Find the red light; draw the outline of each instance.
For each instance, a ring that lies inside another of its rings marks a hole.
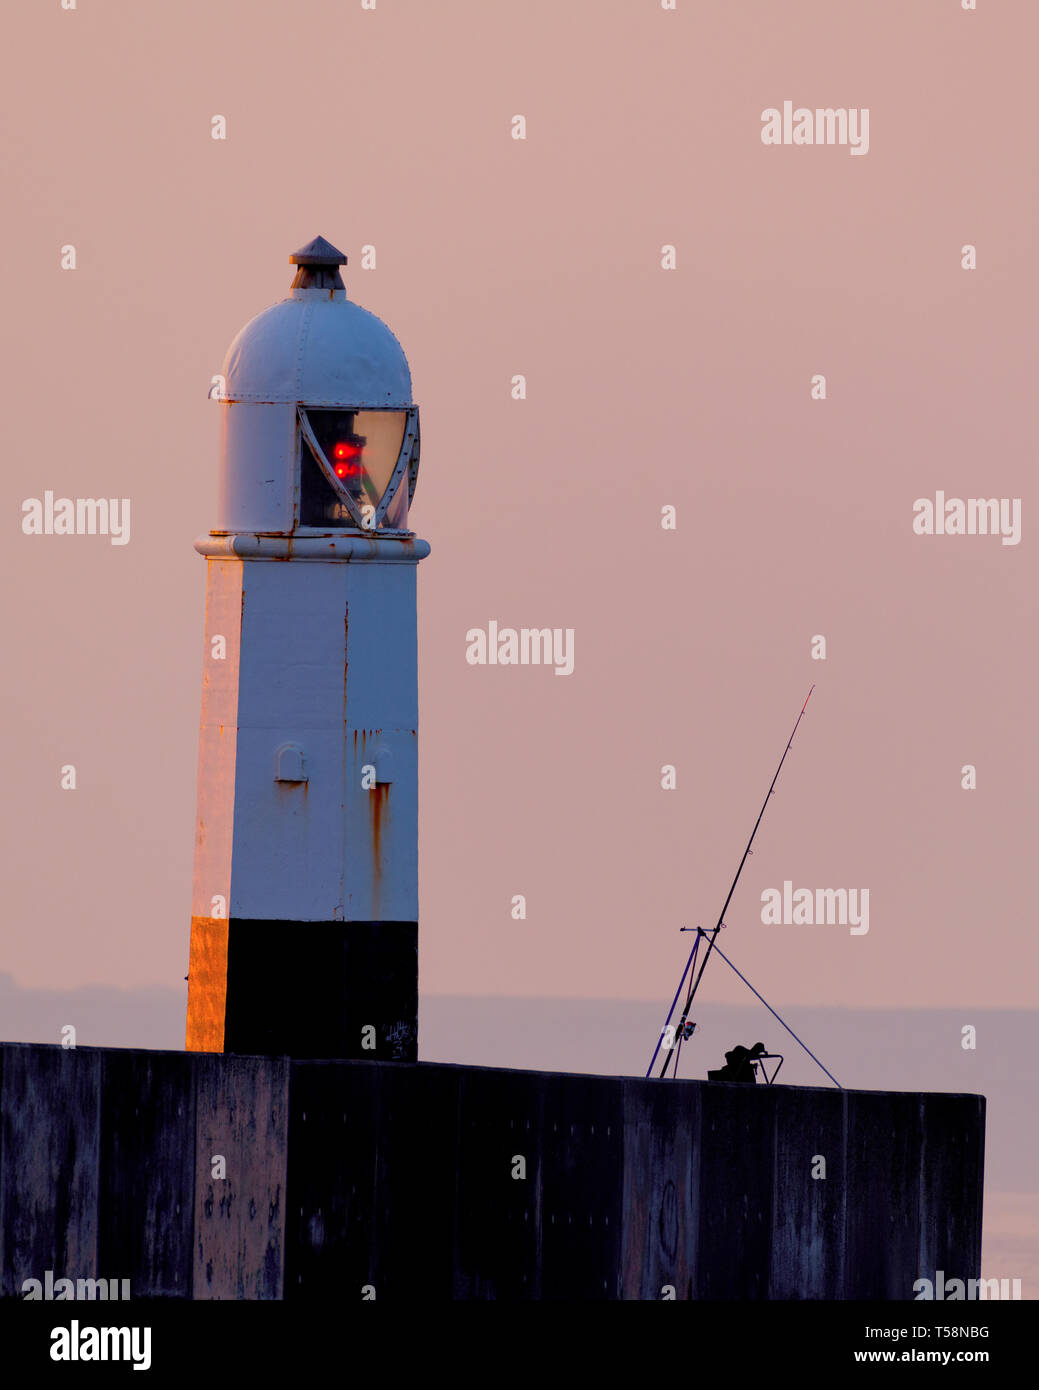
[[[346,442],[341,442],[334,445],[333,453],[336,461],[335,466],[335,472],[338,477],[345,478],[358,476],[362,470],[359,461],[362,449],[358,445]]]

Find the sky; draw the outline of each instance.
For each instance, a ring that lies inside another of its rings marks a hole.
[[[1031,895],[1037,772],[1033,448],[1036,174],[1031,126],[1039,13],[1033,4],[923,0],[835,6],[823,0],[754,7],[645,0],[390,0],[297,4],[79,2],[74,10],[22,0],[10,14],[3,64],[6,282],[2,418],[6,680],[5,912],[0,967],[25,989],[180,987],[188,964],[205,568],[191,543],[215,518],[220,407],[206,395],[238,328],[289,291],[289,253],[320,233],[346,252],[346,292],[389,324],[407,351],[422,418],[422,463],[410,524],[433,548],[419,568],[420,988],[430,994],[669,1000],[688,951],[681,926],[714,923],[807,689],[816,687],[727,916],[726,951],[771,1000],[852,1008],[1034,1009],[1039,951]],[[130,498],[130,539],[23,534],[24,502],[53,495]],[[572,630],[574,667],[469,665],[466,632],[490,624]],[[763,111],[793,107],[869,110],[869,146],[763,144]],[[914,502],[944,497],[1019,500],[1019,536],[916,534]],[[784,887],[868,892],[868,927],[762,922],[762,894]],[[713,972],[712,999],[732,1004],[746,992],[727,969]]]

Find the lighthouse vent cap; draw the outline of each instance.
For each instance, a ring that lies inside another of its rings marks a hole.
[[[346,289],[338,268],[347,264],[348,258],[323,237],[318,236],[290,256],[290,264],[296,265],[298,269],[291,287],[295,289],[308,288]]]
[[[288,297],[261,312],[242,328],[228,348],[222,370],[225,401],[348,409],[401,410],[413,405],[410,370],[402,346],[383,320],[347,298],[338,269],[348,258],[324,238],[318,237],[289,257],[298,272]]]

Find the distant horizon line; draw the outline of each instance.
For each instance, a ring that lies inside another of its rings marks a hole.
[[[1039,1006],[952,1002],[937,1004],[842,1004],[778,999],[783,1008],[822,1009],[845,1012],[936,1012],[946,1010],[968,1010],[974,1013],[988,1012],[1033,1014],[1039,1012]],[[660,996],[600,995],[587,996],[562,993],[477,993],[466,991],[423,990],[420,984],[419,999],[528,1001],[547,1000],[583,1004],[631,1004],[660,1005]],[[9,986],[21,993],[69,994],[90,990],[106,991],[127,994],[161,991],[176,995],[176,986],[163,983],[124,985],[95,981],[78,985],[65,986],[20,984],[10,972],[0,970],[0,991]],[[761,1008],[757,1001],[728,1001],[707,999],[698,1007]]]

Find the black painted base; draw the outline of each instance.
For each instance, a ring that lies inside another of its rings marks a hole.
[[[418,992],[417,922],[302,922],[231,919],[226,924],[226,975],[218,966],[196,982],[202,996],[196,1002],[215,1021],[223,1017],[223,1046],[203,1048],[231,1053],[309,1058],[416,1061]]]

